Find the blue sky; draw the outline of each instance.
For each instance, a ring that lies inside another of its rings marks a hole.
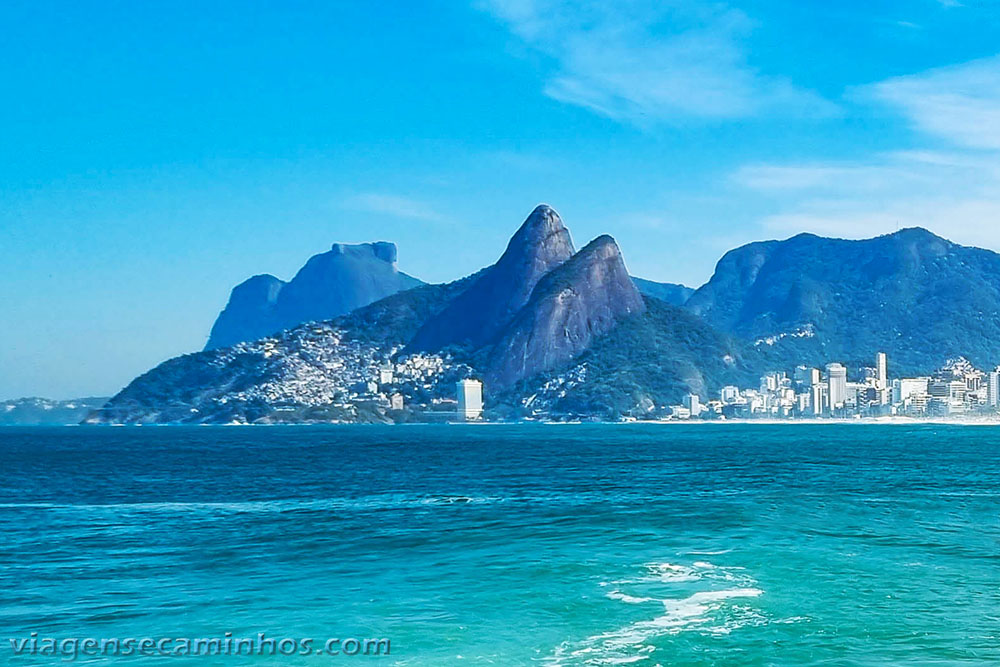
[[[200,349],[233,284],[264,271],[287,279],[309,257],[334,243],[388,239],[398,243],[400,268],[427,281],[450,281],[492,262],[531,207],[544,200],[560,210],[578,245],[605,231],[618,239],[633,275],[700,285],[724,251],[745,242],[806,231],[860,238],[919,224],[962,243],[1000,248],[1000,5],[948,0],[805,2],[794,0],[718,3],[660,0],[487,0],[396,3],[338,2],[7,2],[0,4],[5,36],[0,48],[0,251],[0,396],[109,394],[169,356]]]

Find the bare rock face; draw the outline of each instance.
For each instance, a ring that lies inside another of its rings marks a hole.
[[[272,275],[262,274],[250,278],[232,289],[229,301],[214,323],[206,349],[212,349],[239,342],[258,339],[276,332],[280,327],[276,313],[276,308],[280,293],[287,283]]]
[[[328,252],[313,256],[291,281],[286,283],[271,275],[256,276],[233,288],[229,302],[214,324],[206,349],[215,349],[265,337],[306,322],[325,320],[340,316],[400,291],[421,285],[420,281],[396,269],[397,250],[393,243],[377,242],[354,245],[335,243]]]
[[[472,283],[469,288],[440,313],[426,322],[408,346],[414,350],[438,350],[451,345],[460,345],[475,349],[492,342],[527,302],[540,279],[550,271],[568,260],[574,254],[574,247],[568,230],[557,212],[548,205],[542,204],[535,208],[511,239],[504,253],[496,263],[483,271]]]
[[[604,235],[595,239],[569,260],[543,277],[536,285],[527,304],[520,310],[490,353],[487,374],[488,380],[494,387],[508,387],[521,380],[561,366],[587,349],[593,340],[613,329],[621,318],[645,311],[645,302],[628,274],[619,248],[612,237]]]

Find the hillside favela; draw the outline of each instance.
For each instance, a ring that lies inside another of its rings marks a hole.
[[[169,360],[140,376],[102,406],[82,413],[84,423],[255,423],[511,421],[636,421],[802,419],[928,419],[981,420],[998,418],[1000,379],[990,343],[1000,331],[998,290],[981,287],[1000,272],[1000,254],[955,244],[922,229],[909,229],[867,240],[850,241],[803,234],[784,240],[753,243],[726,253],[708,283],[697,289],[631,277],[615,239],[603,234],[577,250],[561,215],[544,203],[535,208],[515,232],[496,264],[451,283],[427,284],[397,269],[397,246],[385,241],[356,245],[335,243],[329,251],[312,257],[290,281],[260,274],[236,286],[213,327],[205,350]],[[969,313],[993,314],[970,325]]]

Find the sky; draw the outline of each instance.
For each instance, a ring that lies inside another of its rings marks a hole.
[[[920,225],[960,243],[1000,249],[1000,2],[982,0],[696,2],[687,0],[419,0],[403,3],[272,1],[170,2],[5,0],[0,6],[0,271],[0,397],[109,395],[164,359],[200,349],[232,286],[259,272],[290,279],[307,258],[336,242],[395,241],[400,269],[429,282],[451,281],[493,262],[533,206],[546,201],[560,212],[579,247],[603,232],[617,238],[633,276],[698,286],[708,279],[721,254],[743,243],[804,232],[858,239]]]

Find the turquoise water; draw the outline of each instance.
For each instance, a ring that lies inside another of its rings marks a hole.
[[[273,638],[389,638],[390,656],[186,657],[80,657],[83,664],[662,665],[853,665],[1000,664],[1000,430],[983,427],[840,425],[527,425],[489,426],[0,429],[0,664],[53,664],[51,657],[14,655],[8,637],[79,638],[265,636]]]

